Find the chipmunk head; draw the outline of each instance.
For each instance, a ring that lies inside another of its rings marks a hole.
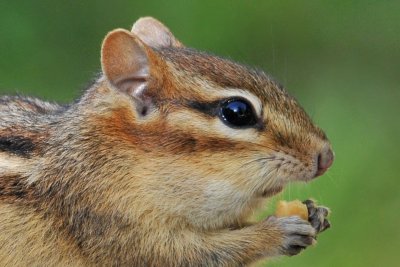
[[[332,165],[333,155],[330,144],[322,130],[315,126],[302,108],[283,88],[262,72],[219,57],[185,48],[164,25],[152,18],[142,18],[135,23],[131,32],[120,29],[110,32],[104,40],[101,53],[104,77],[103,96],[95,104],[108,112],[93,116],[91,121],[100,136],[107,136],[104,140],[125,155],[113,159],[123,172],[126,194],[133,196],[143,191],[159,209],[176,215],[180,215],[197,224],[217,227],[239,217],[250,209],[257,199],[279,192],[288,181],[308,181],[324,173]]]

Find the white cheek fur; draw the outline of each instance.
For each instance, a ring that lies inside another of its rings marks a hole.
[[[214,210],[216,211],[224,207],[233,205],[240,201],[244,198],[244,194],[240,192],[240,190],[235,187],[231,182],[224,180],[225,181],[219,180],[211,180],[206,186],[203,193],[206,200],[205,207],[210,211]]]
[[[225,180],[212,180],[207,183],[204,189],[203,194],[205,201],[202,206],[202,216],[216,222],[220,219],[225,220],[230,220],[239,216],[242,212],[244,208],[248,205],[249,199],[249,194],[240,190],[229,181]]]
[[[28,160],[22,159],[8,155],[5,153],[0,153],[0,173],[1,175],[5,175],[11,172],[16,172],[20,173],[29,168],[26,168],[26,167],[28,163]]]

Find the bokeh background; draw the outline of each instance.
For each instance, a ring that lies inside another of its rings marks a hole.
[[[400,230],[400,158],[399,125],[400,109],[400,1],[345,0],[341,1],[189,1],[101,1],[97,0],[73,1],[0,1],[0,93],[33,95],[52,101],[68,102],[79,96],[86,85],[100,69],[99,54],[102,39],[108,31],[120,27],[129,29],[134,21],[141,16],[151,15],[161,20],[187,45],[228,57],[247,64],[259,66],[276,78],[298,99],[313,118],[327,132],[337,156],[334,165],[326,175],[309,184],[290,185],[277,199],[315,198],[332,209],[332,228],[320,236],[318,245],[305,251],[299,256],[275,260],[267,266],[399,266]]]

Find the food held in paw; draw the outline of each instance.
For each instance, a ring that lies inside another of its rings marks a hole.
[[[299,200],[295,200],[293,201],[279,201],[277,205],[277,208],[275,214],[278,218],[279,217],[298,216],[304,220],[308,220],[308,211],[307,206],[300,201]]]

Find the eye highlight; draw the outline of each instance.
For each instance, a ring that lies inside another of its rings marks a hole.
[[[233,128],[244,128],[253,126],[257,123],[257,119],[252,106],[248,101],[242,98],[232,98],[221,102],[219,109],[219,115],[222,121],[229,126]]]

